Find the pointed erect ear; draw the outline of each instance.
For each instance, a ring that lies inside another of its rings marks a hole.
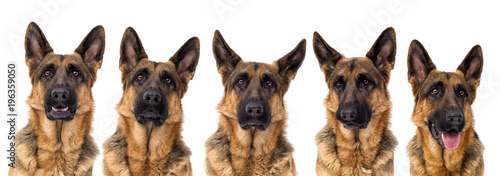
[[[223,80],[224,83],[226,79],[232,72],[233,72],[236,66],[239,62],[242,62],[242,60],[227,44],[221,34],[218,30],[216,30],[214,35],[213,42],[213,50],[214,56],[216,60],[218,71],[221,75]]]
[[[417,40],[413,40],[410,45],[409,49],[408,58],[408,81],[412,84],[414,95],[420,85],[420,84],[424,82],[430,72],[436,68],[429,56],[427,52],[420,42]]]
[[[337,62],[342,58],[342,55],[328,45],[321,36],[318,32],[314,32],[313,37],[313,44],[314,52],[319,63],[320,67],[320,69],[324,72],[325,76],[325,79],[329,79],[328,78],[333,71]]]
[[[136,32],[132,27],[128,27],[124,33],[122,39],[120,49],[120,70],[122,71],[122,75],[127,75],[130,71],[134,69],[135,67],[139,62],[141,60],[148,57]]]
[[[103,27],[99,25],[99,26],[94,27],[88,34],[77,48],[75,51],[76,53],[80,54],[84,62],[88,68],[92,70],[96,70],[100,68],[102,64],[105,45],[105,32]]]
[[[35,22],[31,22],[28,26],[26,33],[25,40],[26,59],[26,63],[30,68],[34,68],[38,66],[43,60],[46,55],[51,52],[53,52],[53,50],[48,42],[45,37],[43,33],[39,27]]]
[[[483,59],[482,50],[480,45],[475,45],[470,51],[457,69],[463,73],[468,84],[475,88],[479,86],[480,82],[480,78],[482,71],[483,63]]]
[[[186,83],[193,78],[198,61],[200,52],[200,47],[199,40],[197,37],[193,37],[187,41],[177,52],[170,60],[171,61],[175,64],[176,70],[179,75]]]
[[[293,80],[304,59],[306,50],[306,40],[302,39],[296,47],[289,53],[278,60],[276,61],[279,69],[279,74],[284,78],[286,83],[289,84],[291,80]]]
[[[370,58],[382,75],[387,79],[389,78],[391,70],[393,69],[395,64],[396,48],[396,35],[394,29],[391,27],[385,29],[382,33],[378,38],[370,50],[366,55],[366,57]]]

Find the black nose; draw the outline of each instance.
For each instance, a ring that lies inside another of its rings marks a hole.
[[[460,125],[464,120],[464,116],[462,112],[457,110],[453,110],[446,113],[446,119],[450,124],[455,125]]]
[[[256,117],[261,116],[264,112],[263,104],[256,102],[250,102],[245,106],[245,110],[246,114],[252,117]]]
[[[51,95],[52,99],[56,100],[57,101],[66,101],[69,97],[69,90],[67,88],[63,88],[59,87],[60,88],[55,88],[51,91]]]
[[[346,120],[351,121],[355,119],[356,119],[357,115],[358,115],[357,108],[353,106],[345,108],[343,108],[340,113],[340,114],[342,118],[342,119]]]
[[[161,99],[161,94],[157,91],[153,90],[149,90],[145,92],[144,91],[143,97],[143,101],[144,101],[149,104],[152,105],[156,105],[160,103]]]

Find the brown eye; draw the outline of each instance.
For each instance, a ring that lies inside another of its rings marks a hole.
[[[432,92],[434,94],[438,94],[439,93],[438,89],[433,89]]]
[[[75,77],[79,76],[79,72],[77,71],[73,71],[72,73],[74,77]]]
[[[137,78],[139,80],[143,80],[144,78],[144,76],[142,75],[138,75]]]
[[[339,87],[341,87],[343,84],[343,82],[339,81],[337,83],[336,81],[336,86]]]
[[[244,80],[243,79],[239,79],[238,82],[239,86],[240,85],[244,84]]]
[[[459,95],[464,96],[465,94],[465,92],[463,91],[459,91]]]
[[[44,72],[44,75],[48,77],[49,76],[51,75],[51,72],[48,70]]]
[[[365,78],[363,81],[363,84],[367,85],[371,82],[367,80]]]
[[[173,81],[169,78],[166,78],[165,80],[167,84],[169,84]]]
[[[266,83],[268,86],[272,86],[274,84],[270,81],[266,81]]]

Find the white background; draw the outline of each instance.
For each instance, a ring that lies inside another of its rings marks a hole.
[[[205,154],[204,141],[216,130],[219,116],[215,108],[222,97],[223,89],[212,52],[211,44],[214,31],[218,28],[230,46],[246,61],[257,61],[270,63],[291,51],[302,38],[307,39],[307,51],[305,60],[285,97],[289,117],[287,130],[289,140],[295,148],[294,156],[299,175],[315,175],[316,148],[314,136],[326,123],[323,102],[328,90],[312,49],[312,33],[317,30],[331,46],[348,57],[364,56],[383,29],[390,26],[394,27],[397,37],[396,67],[392,72],[389,87],[393,102],[392,129],[399,142],[395,155],[395,175],[409,175],[409,162],[406,153],[406,144],[415,133],[416,127],[409,121],[414,103],[410,85],[407,81],[407,52],[410,41],[417,38],[425,47],[439,70],[454,71],[471,48],[477,43],[483,47],[484,64],[481,83],[473,108],[476,121],[476,129],[484,145],[485,175],[496,175],[500,161],[499,128],[500,77],[498,52],[500,48],[499,4],[476,1],[469,3],[401,0],[375,1],[274,1],[215,0],[146,2],[130,1],[95,1],[41,0],[37,1],[3,1],[0,6],[0,37],[1,69],[0,84],[6,85],[7,61],[16,61],[18,69],[18,130],[26,125],[28,107],[24,102],[31,90],[27,67],[24,63],[24,36],[27,25],[31,20],[38,23],[56,53],[63,54],[71,53],[95,25],[103,25],[106,32],[106,45],[103,64],[98,73],[98,78],[93,90],[93,96],[96,104],[92,134],[102,153],[101,145],[115,130],[118,116],[114,109],[122,95],[121,74],[118,68],[119,48],[122,35],[126,27],[132,26],[136,29],[151,60],[158,61],[167,61],[187,39],[193,36],[199,37],[201,42],[201,54],[195,77],[189,84],[189,89],[182,101],[185,114],[183,137],[193,153],[191,159],[194,175],[205,175],[203,165]],[[7,117],[6,93],[2,93],[0,107],[4,120],[0,121],[1,126],[1,172],[7,174]],[[101,175],[101,154],[94,163],[94,175]],[[6,92],[6,86],[1,86],[1,92]]]

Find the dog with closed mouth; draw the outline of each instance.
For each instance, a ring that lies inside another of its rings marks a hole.
[[[205,169],[207,174],[211,176],[226,175],[296,175],[295,166],[292,154],[293,150],[292,145],[285,139],[285,129],[287,116],[283,98],[302,63],[305,55],[306,43],[304,39],[289,53],[271,64],[243,61],[227,44],[219,31],[215,31],[213,42],[213,50],[217,65],[218,71],[221,75],[224,88],[224,96],[217,108],[220,113],[218,129],[205,143],[206,151]]]
[[[315,54],[319,62],[320,68],[324,73],[329,92],[324,102],[326,108],[327,124],[316,136],[316,142],[318,150],[318,155],[316,165],[316,175],[392,175],[394,170],[393,158],[397,140],[390,130],[391,104],[388,88],[390,73],[395,64],[396,46],[396,36],[393,28],[387,28],[381,34],[365,57],[359,57],[347,58],[329,46],[317,32],[314,33],[313,45]]]
[[[480,77],[482,72],[483,60],[481,47],[477,45],[472,48],[455,72],[446,72],[438,71],[432,61],[422,44],[419,41],[415,40],[410,43],[408,58],[408,80],[411,85],[415,103],[411,119],[417,127],[416,135],[410,141],[407,146],[408,153],[410,160],[410,172],[412,176],[435,175],[445,176],[466,175],[483,175],[484,171],[484,163],[482,154],[484,147],[480,141],[478,136],[474,129],[474,120],[471,106],[476,97],[476,90],[480,83]]]
[[[29,69],[29,76],[31,80],[32,88],[31,94],[26,101],[30,108],[28,124],[15,135],[15,155],[16,161],[13,168],[9,169],[9,175],[92,175],[92,170],[95,158],[98,154],[98,148],[90,134],[93,117],[94,103],[91,89],[96,80],[98,69],[102,66],[105,42],[104,30],[102,26],[97,26],[91,30],[74,52],[73,54],[56,54],[46,39],[44,34],[36,23],[31,22],[27,28],[25,41],[26,57],[26,64]]]
[[[119,67],[122,73],[123,95],[116,108],[119,115],[116,132],[103,143],[103,156],[102,167],[104,175],[138,175],[142,176],[151,175],[192,175],[192,169],[190,161],[191,150],[183,142],[181,134],[183,119],[183,114],[181,100],[187,90],[189,81],[193,78],[198,61],[200,48],[198,37],[190,38],[167,62],[156,62],[149,59],[135,30],[129,26],[124,33],[121,44]]]

